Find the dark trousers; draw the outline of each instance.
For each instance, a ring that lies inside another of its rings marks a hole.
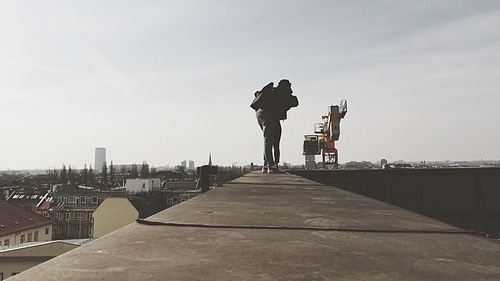
[[[258,123],[263,132],[264,144],[264,166],[272,167],[279,164],[280,158],[280,150],[279,145],[281,137],[282,131],[281,125],[279,119],[274,116],[271,112],[261,109],[259,109],[256,113]]]

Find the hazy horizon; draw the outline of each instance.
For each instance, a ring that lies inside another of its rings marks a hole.
[[[500,111],[497,107],[500,102],[500,2],[496,1],[297,1],[92,1],[78,2],[56,1],[4,1],[0,3],[0,119],[0,170],[39,169],[61,167],[63,163],[78,168],[94,163],[94,147],[107,147],[107,162],[126,164],[147,162],[154,166],[177,165],[183,160],[193,160],[197,165],[208,162],[208,153],[212,154],[213,164],[226,165],[262,164],[262,136],[250,104],[254,92],[269,82],[287,78],[299,100],[299,107],[292,109],[283,125],[282,162],[303,164],[302,143],[304,134],[311,134],[329,105],[338,104],[343,98],[349,101],[349,110],[341,125],[341,135],[338,144],[340,162],[390,160],[422,161],[500,159]]]

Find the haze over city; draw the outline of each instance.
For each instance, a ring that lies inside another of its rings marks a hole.
[[[140,163],[144,160],[153,165],[178,165],[181,160],[192,159],[197,165],[207,163],[210,152],[215,165],[262,163],[262,136],[250,104],[254,92],[269,82],[288,78],[301,104],[289,112],[288,119],[283,123],[282,156],[284,162],[303,163],[302,147],[303,135],[311,133],[329,106],[347,98],[350,110],[342,121],[339,148],[340,162],[355,160],[457,160],[500,159],[499,96],[500,80],[500,2],[496,1],[217,1],[91,1],[77,2],[55,1],[2,1],[0,5],[0,116],[2,123],[0,134],[0,169],[15,169],[60,167],[62,163],[76,167],[93,163],[95,147],[107,147],[107,159],[119,163]]]

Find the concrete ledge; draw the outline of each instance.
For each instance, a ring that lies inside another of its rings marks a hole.
[[[336,188],[328,187],[294,175],[252,173],[149,218],[150,222],[163,223],[193,224],[190,226],[175,226],[132,224],[13,277],[9,280],[234,280],[495,280],[500,279],[500,243],[470,235],[444,231],[462,231],[457,228],[394,206]],[[380,233],[369,230],[405,229],[406,233]],[[253,228],[223,228],[210,227],[210,225],[241,225]],[[293,226],[298,229],[266,229],[265,226]],[[314,231],[310,227],[322,227],[324,231]],[[206,227],[195,227],[201,223]],[[355,233],[348,229],[359,229]]]

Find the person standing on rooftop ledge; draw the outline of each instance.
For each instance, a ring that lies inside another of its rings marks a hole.
[[[280,120],[285,120],[287,117],[287,113],[290,108],[299,106],[297,97],[292,95],[291,83],[286,79],[284,79],[279,82],[277,87],[273,87],[275,83],[271,82],[268,84],[260,91],[255,92],[255,97],[250,107],[255,110],[258,123],[263,132],[264,144],[264,163],[262,171],[264,173],[278,172],[279,170],[280,151],[279,146],[282,130]]]

